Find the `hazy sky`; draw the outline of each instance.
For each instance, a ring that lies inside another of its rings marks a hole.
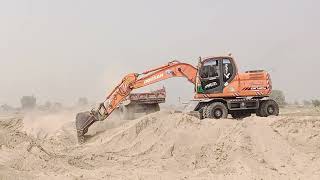
[[[232,52],[241,70],[260,69],[265,69],[271,72],[274,84],[274,88],[283,90],[289,99],[320,98],[320,82],[319,78],[320,58],[320,10],[320,1],[314,0],[207,0],[136,0],[132,1],[110,0],[0,0],[0,104],[7,103],[14,105],[19,105],[19,98],[24,95],[36,95],[41,103],[47,100],[63,102],[69,104],[75,103],[78,97],[87,97],[92,101],[98,101],[103,100],[107,91],[126,74],[130,72],[140,72],[164,64],[173,59],[178,59],[195,65],[199,56],[221,55]],[[169,94],[169,102],[177,101],[177,96],[188,98],[192,97],[193,86],[183,79],[172,79],[160,84],[166,86]]]

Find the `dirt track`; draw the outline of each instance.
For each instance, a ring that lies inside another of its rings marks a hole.
[[[249,117],[241,121],[229,119],[217,121],[206,119],[201,121],[193,117],[183,114],[173,114],[169,112],[160,112],[127,122],[114,119],[95,125],[90,131],[87,144],[81,146],[77,146],[72,119],[64,120],[65,124],[53,123],[51,127],[54,131],[47,132],[45,128],[40,132],[35,132],[33,126],[39,128],[39,126],[29,125],[27,117],[24,124],[22,117],[12,116],[1,116],[0,121],[0,179],[62,179],[319,179],[320,175],[320,116],[316,114],[309,116],[298,112],[293,116],[283,115],[278,117],[266,118]],[[48,119],[70,118],[73,116],[58,115]],[[52,128],[56,124],[61,128]]]

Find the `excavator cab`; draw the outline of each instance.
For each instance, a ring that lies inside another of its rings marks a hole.
[[[225,86],[226,86],[233,80],[236,75],[237,72],[235,63],[232,57],[213,57],[211,58],[207,58],[201,61],[199,66],[199,81],[197,89],[197,93],[206,94],[218,93],[222,93]]]

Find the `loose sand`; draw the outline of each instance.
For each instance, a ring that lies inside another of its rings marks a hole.
[[[73,121],[74,114],[63,112],[52,114],[32,114],[21,116],[16,115],[0,116],[0,179],[109,179],[247,179],[320,179],[320,116],[316,112],[310,116],[297,112],[293,117],[285,114],[278,117],[264,118],[250,117],[240,121],[231,119],[217,120],[200,120],[188,115],[164,111],[151,114],[132,121],[121,121],[116,118],[112,118],[104,122],[96,123],[89,131],[86,144],[79,146],[76,142],[75,131]]]

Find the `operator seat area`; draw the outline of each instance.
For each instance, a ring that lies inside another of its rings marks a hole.
[[[220,76],[221,72],[220,71],[219,64],[218,60],[206,60],[208,61],[204,62],[200,70],[201,85],[203,90],[206,91],[213,89],[221,85]]]
[[[228,82],[232,81],[235,76],[235,66],[232,60],[228,58],[210,58],[212,59],[207,59],[203,61],[202,65],[199,70],[200,81],[201,83],[201,87],[204,92],[202,93],[211,93],[222,92],[224,87],[228,84]]]

